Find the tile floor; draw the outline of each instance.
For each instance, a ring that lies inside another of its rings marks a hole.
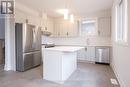
[[[115,78],[115,74],[114,76],[112,69],[109,66],[105,65],[100,65],[84,63],[78,63],[78,68],[70,77],[67,81],[63,84],[62,85],[58,84],[48,81],[42,79],[42,68],[41,66],[27,71],[25,72],[16,72],[8,71],[10,72],[1,71],[0,74],[0,87],[121,87],[117,85],[112,85],[110,81],[110,78]]]

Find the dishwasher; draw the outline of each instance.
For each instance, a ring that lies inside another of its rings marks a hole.
[[[103,47],[96,47],[96,62],[94,63],[99,64],[105,64],[109,65],[110,63],[110,47],[106,47],[102,46]]]

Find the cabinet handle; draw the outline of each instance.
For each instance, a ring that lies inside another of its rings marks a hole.
[[[29,22],[27,18],[25,21],[27,24]]]
[[[60,33],[58,31],[58,36],[60,36]]]
[[[99,36],[100,35],[100,31],[98,31]]]
[[[68,31],[67,33],[67,37],[69,35]]]
[[[45,27],[45,30],[47,30],[47,27]]]
[[[87,47],[85,47],[85,51],[87,51]]]

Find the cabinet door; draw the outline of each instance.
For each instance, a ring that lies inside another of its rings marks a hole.
[[[54,34],[53,32],[54,37],[60,37],[61,33],[61,28],[62,24],[60,23],[55,23],[54,26]]]
[[[72,37],[74,34],[74,24],[72,23],[68,23],[68,37]]]
[[[85,60],[93,62],[95,62],[95,47],[87,47],[86,51]]]
[[[56,22],[54,25],[54,31],[53,35],[54,37],[58,37],[59,33],[58,31],[59,27],[58,29],[58,24]]]
[[[69,34],[69,30],[68,32],[69,28],[68,23],[67,21],[63,21],[61,25],[61,35],[59,36],[63,37],[67,37]]]
[[[47,19],[47,26],[46,24],[47,28],[47,31],[51,32],[52,33],[53,33],[53,29],[54,25],[53,27],[53,21],[49,19],[48,21]]]
[[[77,57],[78,55],[78,60],[82,60],[86,61],[95,62],[95,47],[85,47],[85,49],[83,49],[79,51],[78,50],[78,54]]]
[[[42,19],[41,23],[42,29],[42,31],[47,31],[52,33],[53,35],[54,24],[53,23],[53,19],[52,21],[49,17],[48,19]]]
[[[69,29],[68,27],[68,37],[73,37],[78,35],[78,24],[76,20],[74,23],[69,22],[68,25]]]
[[[42,19],[41,22],[42,31],[47,31],[47,20],[46,19]]]
[[[111,18],[109,17],[103,17],[98,19],[98,24],[99,36],[103,36],[110,37],[111,35]]]
[[[86,52],[85,49],[81,49],[83,50],[79,50],[77,54],[78,61],[79,60],[85,60],[85,56]]]
[[[59,20],[53,24],[55,25],[54,32],[54,36],[58,37],[56,36],[61,37],[70,37],[77,36],[78,35],[78,31],[77,22],[73,23],[72,23],[69,21],[63,20]]]

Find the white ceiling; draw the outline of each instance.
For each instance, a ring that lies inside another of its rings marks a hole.
[[[70,11],[76,15],[80,16],[84,16],[88,13],[96,12],[101,11],[106,9],[110,9],[112,7],[113,1],[114,0],[15,0],[17,4],[17,2],[18,2],[22,4],[27,5],[29,7],[39,11],[40,12],[45,12],[49,15],[53,17],[58,17],[62,15],[56,12],[58,11],[56,10],[60,9],[64,9],[65,7],[69,8]]]

